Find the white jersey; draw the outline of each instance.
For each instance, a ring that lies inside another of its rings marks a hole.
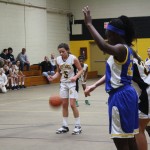
[[[150,85],[150,72],[149,74],[145,73],[145,69],[146,70],[148,71],[144,63],[145,62],[140,62],[140,64],[139,64],[137,59],[135,57],[134,60],[134,64],[136,64],[138,69],[139,73],[140,76],[139,76],[143,81],[149,85]]]
[[[15,71],[18,75],[19,72],[19,68],[16,64],[15,66]]]
[[[133,85],[137,92],[139,96],[139,109],[140,111],[139,116],[141,119],[145,118],[150,117],[150,72],[149,75],[147,71],[146,71],[144,62],[138,62],[138,61],[135,57],[134,60],[134,67],[133,80],[133,82],[134,80]]]
[[[82,70],[83,68],[83,73],[81,74],[80,79],[83,83],[84,81],[84,76],[86,71],[88,67],[88,65],[87,64],[83,64]]]
[[[57,57],[56,61],[58,66],[59,66],[60,71],[61,75],[61,82],[70,82],[70,78],[76,75],[77,71],[77,69],[74,64],[74,61],[76,57],[74,55],[70,54],[69,55],[67,59],[67,60],[64,61],[62,58],[62,56]]]
[[[148,69],[146,70],[150,72],[150,58],[147,58],[145,62],[145,68]]]
[[[107,92],[109,92],[122,86],[126,85],[130,85],[132,80],[133,70],[133,60],[132,49],[129,47],[124,46],[127,48],[127,53],[126,60],[122,63],[118,62],[114,57],[114,56],[111,55],[108,59],[106,65],[106,81],[105,88]]]

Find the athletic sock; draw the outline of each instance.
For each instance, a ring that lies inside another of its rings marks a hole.
[[[81,126],[80,123],[80,117],[76,117],[78,118],[75,118],[75,126]]]
[[[63,126],[69,127],[68,126],[68,117],[63,117]]]

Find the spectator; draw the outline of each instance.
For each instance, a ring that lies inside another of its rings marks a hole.
[[[13,85],[13,77],[11,77],[10,72],[10,70],[8,69],[10,69],[8,65],[5,64],[3,68],[4,70],[5,75],[7,76],[8,82],[6,86],[7,89],[11,89],[11,88]]]
[[[7,81],[8,83],[7,77],[4,73],[4,72],[3,68],[0,68],[0,91],[1,89],[2,93],[6,93],[7,91],[5,85],[6,87]]]
[[[9,46],[8,51],[7,57],[11,62],[15,62],[15,59],[13,54],[11,53],[13,53],[13,49],[10,47]]]
[[[18,76],[19,80],[19,88],[26,88],[26,86],[24,84],[25,79],[25,75],[23,73],[20,69],[20,61],[17,61],[16,64],[15,68],[17,76]]]
[[[56,60],[54,54],[51,54],[50,62],[51,64],[51,72],[52,70],[54,75],[56,68]]]
[[[10,61],[7,56],[8,52],[8,49],[3,49],[2,53],[0,54],[0,58],[3,59],[5,64],[9,63]]]
[[[1,69],[4,65],[4,61],[0,56],[0,67]]]
[[[27,71],[29,71],[30,67],[30,63],[26,54],[26,49],[24,48],[22,48],[22,52],[18,54],[17,58],[15,59],[20,61],[20,70],[23,71],[24,70],[24,66],[27,66]]]
[[[13,81],[12,90],[16,90],[15,89],[19,90],[20,89],[19,84],[19,80],[18,76],[16,72],[16,67],[15,63],[13,63],[9,71],[10,71],[10,75],[13,79]]]
[[[44,59],[45,60],[41,62],[40,65],[42,68],[42,75],[45,76],[49,81],[49,75],[54,75],[55,72],[52,70],[52,65],[47,56],[45,56]]]

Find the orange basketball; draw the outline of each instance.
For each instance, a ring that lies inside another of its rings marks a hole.
[[[62,102],[61,98],[59,97],[61,96],[56,95],[55,96],[51,96],[49,100],[49,102],[50,106],[57,107],[61,106]]]

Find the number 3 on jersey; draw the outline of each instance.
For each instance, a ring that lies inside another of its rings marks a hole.
[[[68,71],[64,71],[64,78],[68,78]]]

